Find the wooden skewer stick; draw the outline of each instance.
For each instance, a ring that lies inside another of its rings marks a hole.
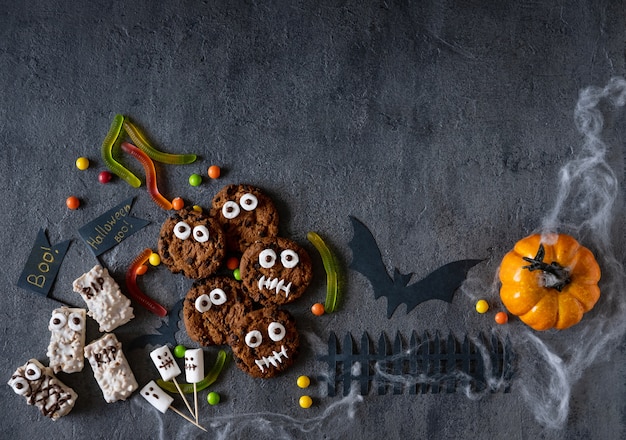
[[[195,418],[197,424],[198,422],[198,401],[197,388],[197,384],[195,383],[193,384],[194,388],[194,395],[195,413]]]
[[[174,407],[170,405],[169,409],[170,409],[192,424],[208,433],[208,431],[207,430],[192,419],[188,417]]]
[[[197,418],[196,414],[194,414],[193,410],[190,405],[180,387],[180,386],[177,381],[176,378],[172,378],[172,380],[176,387],[179,393],[183,399],[186,406],[189,411],[194,418]]]

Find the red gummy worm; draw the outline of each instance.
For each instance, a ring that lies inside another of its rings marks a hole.
[[[151,249],[147,248],[133,260],[126,273],[126,286],[132,298],[145,308],[158,316],[163,317],[167,315],[167,311],[164,307],[154,300],[150,298],[144,293],[139,288],[136,283],[137,272],[137,268],[145,263],[149,258],[152,253]]]
[[[121,144],[122,150],[135,158],[143,165],[146,175],[146,184],[149,193],[157,205],[166,210],[171,210],[172,208],[171,202],[164,198],[160,193],[157,187],[156,174],[154,163],[148,155],[132,144],[125,142]]]

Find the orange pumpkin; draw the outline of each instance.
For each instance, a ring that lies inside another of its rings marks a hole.
[[[593,308],[600,296],[598,284],[600,277],[600,268],[591,251],[577,242],[573,237],[563,234],[535,234],[518,241],[512,250],[504,256],[499,271],[499,278],[501,282],[500,296],[503,303],[510,313],[518,316],[522,321],[535,330],[564,329],[577,324],[582,318],[584,314]]]

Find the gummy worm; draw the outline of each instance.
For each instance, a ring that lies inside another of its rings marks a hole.
[[[146,184],[149,193],[157,205],[166,210],[171,210],[172,208],[171,202],[164,198],[160,193],[157,187],[156,178],[156,172],[154,164],[148,155],[133,145],[126,142],[121,143],[122,150],[135,158],[143,165],[146,175]]]
[[[201,381],[196,384],[196,390],[200,391],[208,387],[216,381],[226,361],[226,352],[223,350],[219,350],[216,362],[209,372]],[[171,382],[158,379],[157,384],[165,390],[171,393],[177,393],[178,391],[174,384]],[[194,388],[193,384],[183,383],[178,383],[183,393],[188,394],[194,393]]]
[[[327,276],[327,293],[324,308],[325,312],[332,312],[336,310],[337,302],[337,298],[339,294],[338,270],[339,266],[336,258],[319,235],[312,231],[307,234],[308,240],[313,244],[320,254]]]
[[[159,151],[150,145],[146,138],[143,134],[134,124],[127,120],[123,120],[123,128],[137,147],[145,153],[152,159],[159,162],[169,164],[189,164],[194,162],[197,157],[195,154],[170,154]]]
[[[103,142],[101,151],[102,157],[109,170],[134,187],[137,188],[141,186],[141,182],[133,173],[118,162],[113,157],[113,151],[119,149],[119,144],[122,140],[124,131],[123,127],[124,123],[124,116],[118,113],[114,118],[110,129]]]
[[[152,253],[151,249],[147,248],[133,260],[126,273],[126,286],[132,298],[145,308],[155,314],[162,317],[167,316],[167,311],[164,307],[154,300],[150,298],[144,293],[141,290],[136,284],[137,268],[144,264],[149,258]]]

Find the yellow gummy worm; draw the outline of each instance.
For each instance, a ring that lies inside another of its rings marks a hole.
[[[216,381],[226,361],[226,352],[223,350],[219,350],[216,362],[207,375],[201,381],[196,384],[196,390],[200,391],[208,387]],[[171,393],[179,393],[173,382],[158,379],[157,384],[165,390]],[[194,393],[194,385],[186,383],[178,383],[183,393],[188,394]]]
[[[338,270],[339,266],[336,258],[322,239],[317,233],[311,231],[307,235],[308,240],[313,244],[320,254],[327,276],[327,293],[324,308],[325,312],[332,312],[336,310],[337,302],[339,291]]]
[[[145,153],[152,159],[159,162],[169,164],[189,164],[194,162],[197,157],[195,154],[171,154],[162,152],[151,146],[141,131],[131,122],[126,119],[123,122],[123,128],[136,146]]]
[[[141,181],[129,170],[114,159],[113,154],[114,151],[119,151],[120,145],[123,139],[124,129],[123,131],[124,116],[118,113],[114,118],[109,131],[102,144],[102,157],[109,170],[134,187],[137,188],[141,186]]]

